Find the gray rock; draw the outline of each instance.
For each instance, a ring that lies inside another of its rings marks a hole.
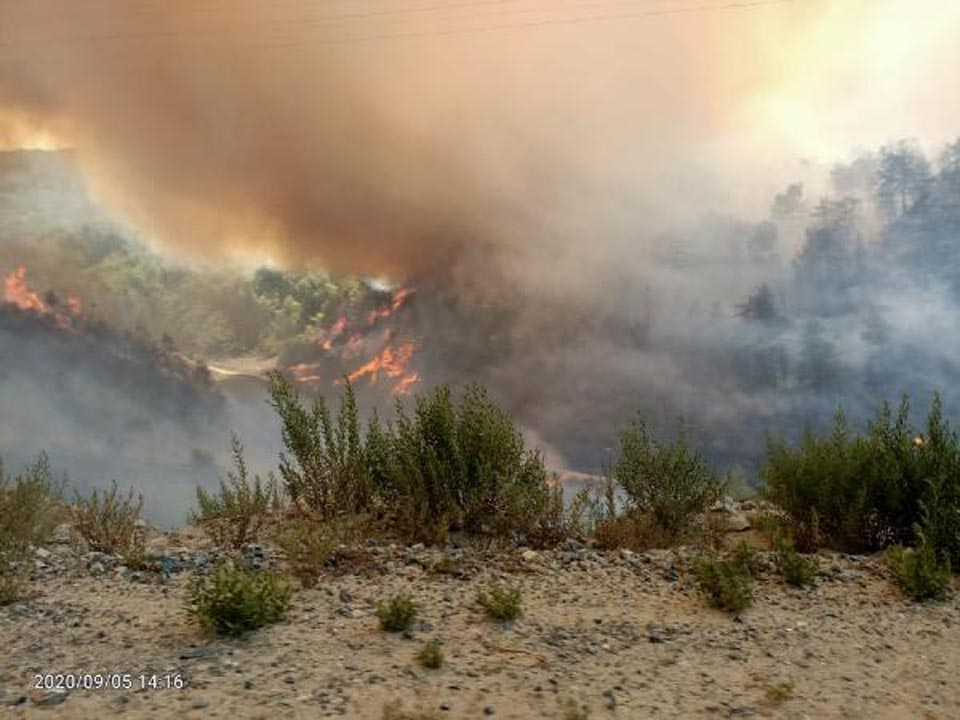
[[[34,699],[34,704],[40,707],[50,707],[58,705],[62,703],[67,699],[68,695],[67,691],[57,690],[52,690],[45,693],[39,697]]]
[[[725,530],[728,532],[743,532],[750,529],[751,525],[745,514],[739,511],[735,511],[727,515]]]

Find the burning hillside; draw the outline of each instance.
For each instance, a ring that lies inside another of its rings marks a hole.
[[[320,392],[325,392],[345,379],[353,383],[368,382],[371,387],[388,389],[392,395],[406,395],[420,380],[420,374],[414,367],[421,341],[418,337],[402,331],[404,320],[402,316],[415,293],[411,288],[401,287],[373,309],[354,309],[352,315],[341,314],[329,327],[313,328],[317,339],[311,345],[296,350],[296,362],[287,362],[285,366],[292,379],[298,384]]]

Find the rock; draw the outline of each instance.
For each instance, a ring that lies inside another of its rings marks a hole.
[[[33,699],[34,704],[40,707],[52,707],[61,704],[67,699],[68,693],[62,690],[51,690]]]
[[[201,709],[206,708],[208,704],[206,700],[202,698],[197,698],[193,703],[192,707],[195,709]]]
[[[531,549],[527,549],[521,555],[522,559],[526,562],[533,562],[538,561],[541,557],[540,553],[536,551]]]
[[[345,589],[341,589],[339,592],[339,599],[341,603],[349,604],[353,601],[353,597],[349,591]]]
[[[89,567],[90,574],[94,576],[99,576],[104,574],[105,570],[104,565],[98,561],[94,561]]]
[[[491,706],[486,706],[483,711],[484,715],[489,716],[491,716],[495,714],[495,709]]]
[[[209,658],[217,655],[217,650],[209,646],[194,646],[196,647],[191,647],[181,653],[180,660]]]
[[[743,532],[750,529],[751,525],[745,514],[738,511],[734,511],[727,516],[725,530],[728,532]]]
[[[54,528],[53,537],[54,541],[58,543],[70,543],[72,532],[72,523],[61,523]]]
[[[50,558],[52,554],[49,550],[41,547],[37,547],[34,552],[35,556],[40,560],[46,560]]]

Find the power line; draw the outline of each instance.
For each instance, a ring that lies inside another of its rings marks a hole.
[[[698,14],[727,11],[745,11],[763,7],[778,6],[804,2],[804,0],[741,0],[719,4],[706,4],[625,12],[598,13],[593,15],[542,19],[519,22],[506,22],[497,24],[414,31],[410,31],[341,37],[329,37],[280,42],[257,42],[232,46],[220,44],[216,47],[242,51],[265,51],[296,47],[331,46],[380,40],[438,37],[487,33],[500,31],[529,29],[554,26],[571,26],[617,20],[628,20],[689,14]],[[457,3],[458,7],[481,5],[502,4],[511,0],[486,0],[481,2]],[[136,55],[110,55],[118,59],[146,59],[163,56],[145,53]],[[112,39],[128,39],[123,34],[92,37],[99,42]],[[0,43],[0,49],[25,46],[30,43]],[[142,33],[141,39],[149,37],[166,37],[172,33]],[[575,9],[583,7],[585,3],[565,5],[559,9]],[[473,18],[462,16],[448,19],[461,20]],[[453,4],[432,7],[453,7]],[[590,3],[590,7],[596,7],[597,3]],[[498,15],[494,12],[485,15]]]
[[[313,13],[304,16],[255,22],[229,23],[214,26],[196,27],[191,26],[180,29],[159,31],[149,30],[61,37],[52,37],[30,40],[0,41],[0,47],[28,47],[34,45],[93,43],[115,40],[130,40],[167,37],[176,38],[190,35],[238,30],[279,27],[333,29],[352,26],[353,21],[385,19],[377,21],[376,25],[422,22],[433,20],[470,20],[474,18],[513,14],[526,14],[534,12],[549,12],[605,6],[610,3],[599,0],[590,0],[561,4],[554,2],[544,5],[523,6],[520,0],[469,0],[471,1],[427,5],[386,10],[317,15]],[[479,7],[499,7],[501,10],[489,10],[477,13],[434,18],[418,17],[428,13],[456,11]],[[614,0],[613,5],[660,4],[680,3],[684,0]]]

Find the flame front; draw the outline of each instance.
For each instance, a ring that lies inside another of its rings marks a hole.
[[[66,312],[61,311],[43,299],[39,293],[29,287],[26,277],[26,270],[25,266],[19,266],[4,279],[4,301],[17,307],[22,310],[43,316],[52,316],[63,330],[73,330],[74,320],[82,315],[82,301],[77,295],[68,297]]]
[[[382,349],[381,353],[346,376],[351,383],[368,376],[374,384],[381,373],[397,381],[391,392],[398,395],[407,393],[414,384],[419,381],[419,375],[409,369],[410,362],[417,349],[417,343],[411,340],[407,340],[396,344],[388,344]]]

